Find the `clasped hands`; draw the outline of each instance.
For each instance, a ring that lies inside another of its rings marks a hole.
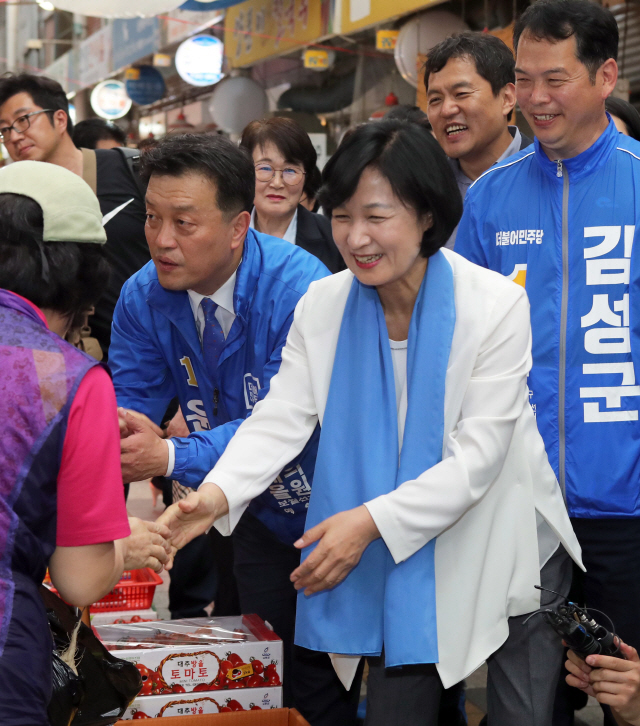
[[[620,647],[625,659],[616,658],[602,655],[590,655],[584,660],[572,651],[568,651],[566,666],[569,673],[565,678],[568,684],[579,689],[596,698],[599,703],[609,705],[612,709],[618,723],[625,726],[640,726],[640,659],[635,649],[622,642]]]

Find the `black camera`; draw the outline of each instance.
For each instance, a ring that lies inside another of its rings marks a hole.
[[[530,617],[540,614],[544,615],[546,621],[564,640],[568,647],[583,659],[590,655],[599,654],[625,659],[619,647],[620,639],[615,633],[613,624],[609,617],[599,611],[588,608],[583,608],[568,600],[563,604],[554,609],[550,608],[542,609],[534,613]],[[589,612],[599,613],[610,623],[611,630],[598,623]],[[546,590],[546,588],[536,586],[537,589]]]

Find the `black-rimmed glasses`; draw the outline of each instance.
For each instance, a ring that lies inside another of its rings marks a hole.
[[[305,174],[305,172],[292,167],[286,167],[282,169],[276,169],[269,164],[261,163],[255,165],[256,180],[263,182],[268,182],[272,180],[277,172],[281,173],[283,182],[288,185],[296,185],[301,181]]]
[[[0,128],[0,141],[4,142],[9,139],[12,130],[20,134],[26,132],[30,126],[30,118],[39,114],[52,112],[54,109],[45,109],[37,111],[18,117],[12,124],[13,125]]]

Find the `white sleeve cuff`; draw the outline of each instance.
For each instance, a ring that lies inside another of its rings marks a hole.
[[[228,506],[228,514],[223,516],[216,520],[213,526],[224,536],[230,536],[252,499],[246,500],[243,496],[238,493],[237,483],[232,479],[219,472],[214,474],[215,468],[205,478],[202,484],[209,483],[214,483],[222,490],[227,500]]]
[[[168,463],[167,470],[164,476],[168,478],[172,475],[174,469],[175,463],[175,448],[174,444],[171,439],[165,439],[168,449]]]
[[[403,527],[393,514],[386,499],[387,495],[383,495],[364,503],[376,525],[380,534],[396,564],[406,560],[426,543],[423,541],[415,541],[415,537]]]

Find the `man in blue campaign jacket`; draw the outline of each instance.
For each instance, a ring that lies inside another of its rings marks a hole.
[[[455,250],[478,264],[496,270],[526,287],[532,307],[533,365],[529,381],[530,397],[551,463],[560,481],[581,547],[587,572],[579,598],[610,615],[621,637],[633,645],[640,645],[640,387],[635,367],[640,359],[640,269],[638,244],[640,220],[640,143],[618,133],[603,104],[616,83],[617,25],[610,11],[584,0],[551,0],[531,5],[515,25],[516,87],[519,105],[536,134],[535,147],[523,150],[484,173],[468,192]]]
[[[277,372],[295,306],[311,282],[329,274],[323,264],[293,244],[248,229],[245,240],[241,263],[234,275],[235,285],[230,288],[236,317],[227,335],[214,378],[207,368],[187,291],[167,290],[160,284],[154,263],[149,263],[125,283],[114,316],[110,361],[119,405],[144,414],[158,424],[172,398],[178,396],[185,420],[192,433],[186,438],[173,438],[174,460],[172,471],[153,469],[153,475],[167,474],[185,486],[197,488],[216,462],[243,419],[250,415],[255,403],[267,394],[271,377]],[[249,510],[284,543],[293,544],[303,533],[318,440],[316,433],[299,457],[283,469],[282,481],[252,503]],[[281,497],[288,488],[290,499]]]
[[[255,188],[253,163],[246,153],[221,137],[180,136],[166,139],[143,157],[143,168],[149,178],[146,234],[153,260],[125,283],[114,314],[110,359],[119,406],[145,416],[121,415],[123,475],[128,482],[159,475],[168,476],[184,485],[197,488],[223,452],[238,426],[268,392],[271,378],[277,371],[295,307],[311,282],[330,274],[323,264],[298,246],[248,229]],[[346,706],[355,711],[337,678],[327,655],[306,653],[302,659],[292,655],[296,597],[289,575],[299,561],[299,552],[291,545],[303,534],[318,442],[317,431],[299,457],[287,464],[268,492],[253,502],[233,534],[236,551],[235,570],[243,612],[256,612],[271,623],[284,642],[284,680],[286,705],[293,705],[297,680],[314,685],[304,702],[294,702],[313,724],[340,723]],[[159,424],[171,399],[177,395],[190,435],[186,438],[162,439],[152,424]],[[255,558],[262,559],[256,572]]]

